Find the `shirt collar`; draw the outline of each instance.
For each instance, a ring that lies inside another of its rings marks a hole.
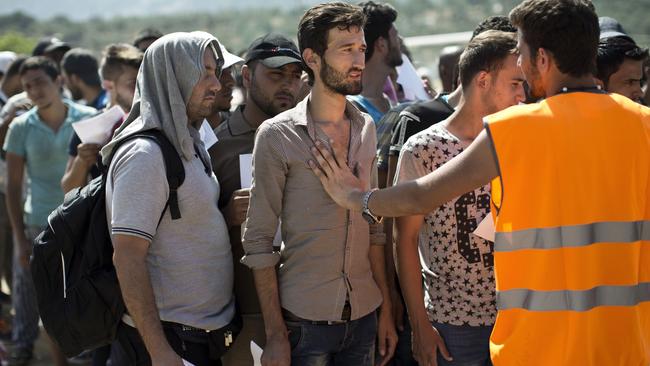
[[[252,126],[249,123],[246,119],[243,114],[243,110],[245,107],[245,105],[239,105],[236,109],[228,119],[226,123],[228,124],[228,128],[232,136],[242,135],[253,132],[254,133],[256,129]]]

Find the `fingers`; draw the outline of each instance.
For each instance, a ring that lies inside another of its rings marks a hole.
[[[332,177],[334,165],[335,164],[334,160],[329,152],[320,142],[317,142],[315,146],[311,149],[314,156],[323,173],[328,177]]]
[[[443,341],[441,337],[440,340],[438,344],[439,351],[443,358],[448,361],[451,362],[453,359],[450,354],[446,347],[444,340]]]
[[[243,188],[241,189],[235,190],[232,195],[235,196],[241,197],[250,196],[250,188]]]
[[[378,347],[379,353],[383,358],[386,354],[386,336],[382,334],[382,335],[379,336],[378,343]]]

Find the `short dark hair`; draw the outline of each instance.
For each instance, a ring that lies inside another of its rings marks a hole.
[[[374,45],[376,40],[381,37],[385,38],[388,40],[390,28],[397,18],[398,14],[394,7],[386,3],[376,3],[372,1],[368,1],[357,4],[362,8],[367,20],[364,29],[364,35],[367,46],[366,53],[366,60],[370,59],[374,53]]]
[[[22,78],[28,71],[35,70],[43,70],[52,80],[56,80],[60,73],[59,69],[57,65],[54,61],[49,58],[42,56],[33,56],[27,58],[22,64],[19,69],[19,74]]]
[[[76,75],[87,85],[92,86],[101,87],[101,82],[98,71],[98,62],[94,55],[88,50],[78,48],[74,48],[67,52],[66,53],[61,62],[61,66],[67,75]]]
[[[470,86],[473,79],[476,75],[482,71],[491,72],[499,70],[507,56],[516,54],[517,50],[517,41],[514,33],[492,30],[488,30],[478,35],[469,43],[460,57],[459,64],[459,72],[462,86],[466,90]]]
[[[19,75],[21,66],[25,61],[28,58],[25,56],[18,56],[8,67],[4,75],[4,79],[8,79],[14,76]]]
[[[123,71],[125,67],[131,67],[138,70],[143,60],[143,52],[134,46],[124,43],[108,45],[104,50],[100,68],[100,73],[103,80],[115,81]]]
[[[526,0],[513,9],[510,13],[510,18],[513,24],[518,28],[529,47],[531,58],[536,59],[538,48],[543,48],[551,53],[557,67],[562,73],[577,77],[595,73],[596,65],[596,57],[600,32],[598,17],[590,0]]]
[[[479,34],[484,32],[488,30],[497,30],[499,31],[516,33],[517,31],[516,27],[512,23],[507,16],[491,16],[485,19],[477,25],[472,34],[470,41]]]
[[[343,30],[348,30],[352,28],[358,28],[363,29],[367,19],[362,9],[358,6],[341,2],[332,2],[317,5],[309,9],[303,16],[299,23],[298,32],[298,40],[301,56],[305,49],[310,48],[319,56],[323,56],[327,48],[328,41],[327,37],[329,30],[336,28]],[[311,82],[314,78],[313,72],[306,64],[304,68],[308,74]]]
[[[623,36],[604,38],[599,43],[597,57],[597,68],[596,77],[604,83],[606,88],[612,74],[616,73],[625,60],[629,59],[637,61],[644,61],[649,57],[648,49],[641,49],[631,38]]]

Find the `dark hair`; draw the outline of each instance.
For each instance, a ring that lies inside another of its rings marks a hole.
[[[363,11],[359,6],[341,2],[332,2],[317,5],[309,9],[303,16],[299,23],[298,32],[298,42],[301,55],[307,47],[313,50],[318,56],[323,56],[327,48],[328,41],[327,37],[329,30],[336,28],[343,30],[348,30],[351,28],[358,28],[363,29],[366,22],[366,16]],[[313,72],[306,64],[303,69],[308,73],[310,81],[313,82],[314,77]]]
[[[33,56],[27,58],[19,68],[19,74],[22,78],[28,71],[35,70],[43,70],[52,80],[56,80],[60,73],[59,69],[57,65],[54,61],[49,58],[42,56]]]
[[[128,44],[122,43],[120,44],[111,44],[104,49],[100,69],[100,73],[103,80],[115,81],[123,71],[125,67],[131,67],[138,70],[143,59],[143,52],[137,48]]]
[[[604,38],[599,42],[597,56],[597,68],[596,77],[604,83],[606,88],[612,74],[616,73],[626,58],[637,61],[643,61],[647,59],[649,54],[647,49],[642,49],[630,38],[623,36]]]
[[[374,44],[378,38],[382,37],[388,40],[390,28],[397,18],[397,10],[389,4],[385,3],[381,4],[370,1],[357,4],[362,8],[367,20],[364,29],[365,40],[367,45],[366,56],[366,60],[370,59],[374,53]]]
[[[529,47],[531,58],[536,59],[538,48],[543,48],[551,53],[557,67],[562,73],[577,77],[595,73],[596,65],[596,56],[600,32],[598,17],[590,0],[526,0],[513,9],[510,13],[510,18],[513,24],[518,28]]]
[[[482,71],[491,72],[498,71],[501,67],[505,58],[510,55],[516,54],[517,46],[516,36],[512,33],[493,30],[488,30],[478,35],[469,43],[460,57],[458,68],[462,85],[465,90],[470,87],[471,82],[476,75]]]
[[[98,71],[98,62],[91,52],[87,50],[79,48],[75,48],[66,53],[61,62],[61,66],[67,75],[76,75],[87,85],[92,86],[101,87],[101,83]]]
[[[19,56],[9,65],[4,75],[5,80],[17,75],[19,75],[20,69],[22,65],[25,61],[28,58],[24,56]]]
[[[516,33],[517,31],[516,27],[511,22],[508,17],[504,16],[490,16],[484,20],[475,28],[471,37],[470,41],[479,34],[484,32],[488,30],[497,30],[499,31]]]

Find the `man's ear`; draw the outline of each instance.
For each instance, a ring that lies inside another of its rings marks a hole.
[[[307,48],[303,51],[302,56],[305,64],[312,70],[314,74],[318,74],[320,70],[321,64],[321,59],[319,55],[314,52],[312,48]]]
[[[485,71],[480,71],[476,76],[475,75],[474,82],[473,81],[474,87],[479,88],[479,90],[487,90],[490,86],[492,82],[492,76],[489,72]]]
[[[246,90],[250,89],[251,82],[252,84],[253,71],[250,66],[245,64],[246,65],[243,65],[241,69],[242,81],[243,85]]]
[[[110,92],[114,92],[115,88],[115,84],[113,81],[107,80],[103,80],[102,83],[102,88],[107,91]]]
[[[382,54],[386,54],[388,51],[389,47],[389,43],[388,39],[380,36],[375,40],[374,45],[374,50],[373,55],[378,52]]]
[[[549,71],[554,60],[552,56],[551,52],[543,48],[539,48],[537,51],[537,55],[535,61],[538,71],[545,73]]]

